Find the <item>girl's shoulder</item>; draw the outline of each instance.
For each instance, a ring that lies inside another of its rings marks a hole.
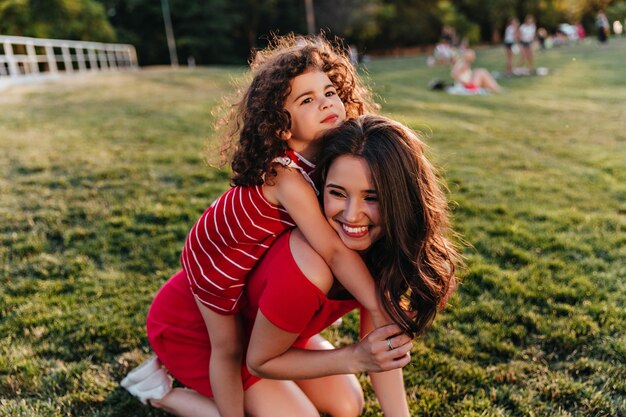
[[[265,181],[262,187],[263,193],[267,200],[274,204],[282,206],[288,209],[287,202],[290,201],[310,202],[318,207],[317,198],[317,191],[312,180],[307,176],[303,175],[299,170],[288,167],[278,166],[275,169],[276,174],[272,177],[270,181]]]
[[[273,180],[274,183],[282,186],[295,185],[298,187],[302,185],[309,184],[305,188],[308,193],[311,187],[317,196],[319,194],[314,182],[310,176],[311,173],[316,166],[295,152],[288,150],[285,154],[272,160],[276,174]]]
[[[273,159],[272,162],[276,166],[278,166],[295,169],[305,176],[309,176],[316,166],[301,155],[291,149],[287,149],[283,154]]]

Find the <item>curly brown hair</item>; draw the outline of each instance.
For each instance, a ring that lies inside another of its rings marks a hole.
[[[353,118],[363,114],[376,111],[377,107],[373,101],[371,91],[365,87],[356,70],[350,61],[340,40],[329,41],[324,35],[310,36],[298,36],[291,34],[283,36],[272,36],[268,48],[256,52],[250,63],[252,80],[249,85],[238,92],[239,101],[232,106],[229,113],[221,120],[221,124],[230,127],[230,131],[226,133],[222,147],[222,156],[235,142],[233,158],[231,165],[233,173],[231,180],[233,186],[243,186],[259,185],[277,175],[271,160],[283,154],[287,147],[286,142],[280,138],[281,133],[290,129],[290,115],[283,107],[291,88],[290,81],[297,76],[313,68],[321,70],[329,77],[345,107],[348,118]]]
[[[456,287],[456,267],[462,265],[462,260],[455,246],[450,239],[453,234],[449,222],[449,211],[443,183],[434,167],[425,156],[425,145],[412,130],[397,122],[381,116],[367,115],[346,122],[342,125],[321,135],[322,149],[314,177],[322,191],[329,168],[338,157],[348,155],[363,158],[369,166],[373,183],[377,191],[381,216],[382,236],[366,253],[365,260],[373,276],[378,279],[380,298],[390,317],[406,332],[421,335],[436,316],[438,309],[443,307]]]

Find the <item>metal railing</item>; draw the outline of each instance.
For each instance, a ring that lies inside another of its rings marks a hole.
[[[17,80],[27,78],[35,78],[65,74],[93,72],[122,69],[134,69],[138,67],[135,49],[133,45],[36,38],[0,35],[0,81]]]

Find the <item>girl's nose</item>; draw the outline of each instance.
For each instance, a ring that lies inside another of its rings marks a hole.
[[[325,96],[322,99],[320,106],[321,109],[325,109],[332,106],[332,102],[330,98]]]

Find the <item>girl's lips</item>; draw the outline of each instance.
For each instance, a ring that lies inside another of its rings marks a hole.
[[[321,121],[321,123],[331,123],[335,122],[338,118],[338,115],[334,114],[328,116]]]

